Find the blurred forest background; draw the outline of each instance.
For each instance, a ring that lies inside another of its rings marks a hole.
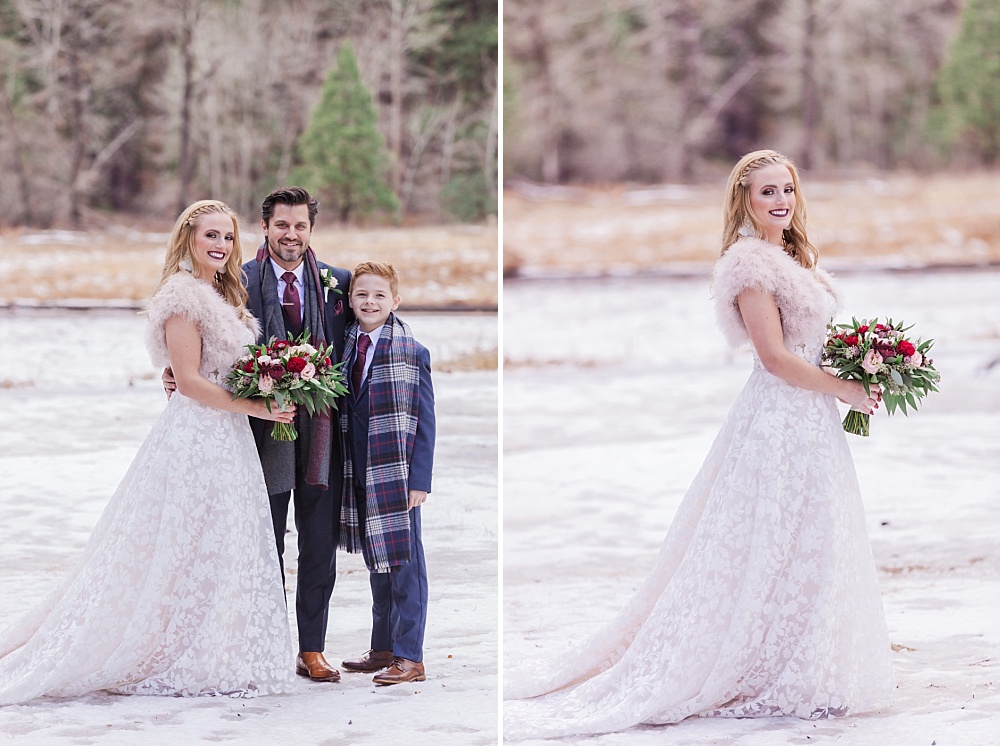
[[[344,220],[481,220],[496,211],[498,100],[498,3],[494,0],[123,0],[0,0],[0,159],[1,224],[86,226],[102,211],[171,217],[192,200],[210,195],[225,200],[243,215],[254,215],[265,193],[297,176],[306,151],[312,153],[310,167],[322,167],[308,186]],[[306,134],[312,120],[328,128],[339,120],[340,129],[325,151],[328,163],[319,163]],[[352,170],[351,158],[368,167],[354,169],[350,184],[339,183],[328,174]]]
[[[1000,0],[607,0],[582,4],[573,0],[508,0],[504,3],[505,173],[552,183],[691,180],[719,162],[729,165],[764,142],[794,158],[804,169],[996,166],[1000,157]]]
[[[242,217],[244,258],[258,246],[260,200],[276,186],[297,182],[318,197],[321,205],[312,244],[321,259],[349,269],[370,258],[393,262],[401,273],[404,307],[497,308],[499,88],[498,0],[0,0],[0,305],[123,301],[132,305],[149,296],[157,283],[169,227],[184,205],[201,198],[227,201]]]
[[[713,262],[720,247],[722,193],[730,167],[746,152],[768,147],[790,155],[802,171],[809,208],[810,239],[828,256],[875,261],[881,265],[1000,264],[1000,0],[599,0],[504,0],[504,270],[509,276],[530,268],[573,270],[651,268],[672,262]]]

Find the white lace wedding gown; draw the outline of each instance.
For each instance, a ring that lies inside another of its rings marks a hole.
[[[510,740],[613,732],[639,724],[669,724],[691,716],[752,717],[787,715],[810,719],[846,715],[886,704],[892,689],[890,647],[857,478],[834,397],[791,386],[765,371],[756,356],[751,374],[677,512],[649,578],[612,622],[556,661],[520,661],[505,671],[505,702],[504,737]],[[787,349],[818,365],[826,326],[836,306],[828,276],[803,269],[779,248],[751,239],[733,245],[717,266],[714,291],[722,325],[733,343],[747,339],[734,299],[745,287],[762,287],[777,298]]]
[[[266,490],[258,456],[246,416],[209,408],[176,392],[166,405],[99,520],[77,566],[48,598],[0,637],[0,704],[22,702],[42,696],[73,696],[99,690],[133,694],[250,696],[291,691],[294,659]],[[166,364],[162,322],[173,313],[183,313],[196,321],[203,334],[202,374],[220,384],[230,364],[255,340],[255,332],[207,285],[181,272],[164,285],[150,304],[150,345],[156,366]]]

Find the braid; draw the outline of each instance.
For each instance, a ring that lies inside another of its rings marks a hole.
[[[221,212],[233,215],[232,211],[224,203],[212,201],[206,201],[206,203],[196,208],[188,214],[187,219],[183,222],[187,226],[193,228],[196,224],[199,218],[203,215],[212,212]]]

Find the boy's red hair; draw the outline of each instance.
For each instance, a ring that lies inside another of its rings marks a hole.
[[[389,281],[392,295],[395,298],[398,294],[398,276],[394,267],[390,263],[368,261],[358,264],[354,270],[353,277],[356,278],[362,275],[370,274],[385,278]]]

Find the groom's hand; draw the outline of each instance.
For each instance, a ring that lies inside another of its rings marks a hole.
[[[420,505],[426,501],[428,494],[427,492],[418,490],[408,490],[408,509],[411,509]]]
[[[173,376],[171,367],[166,367],[161,375],[161,379],[168,399],[176,389],[176,382]]]

